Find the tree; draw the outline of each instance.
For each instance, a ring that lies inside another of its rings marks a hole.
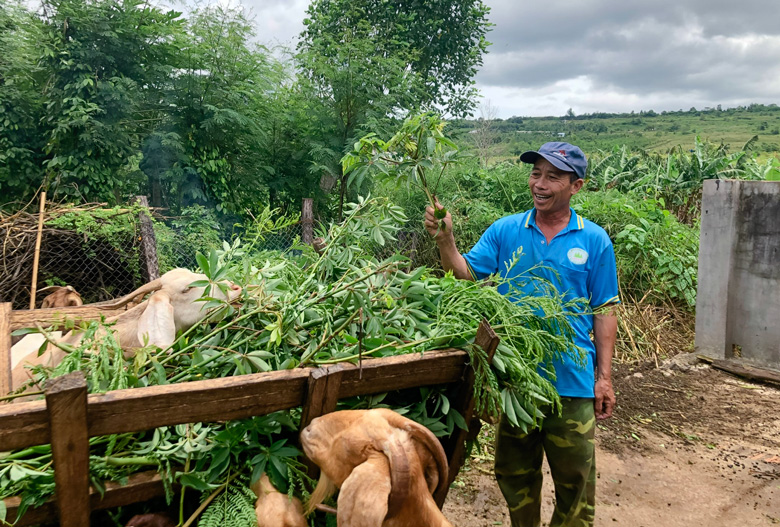
[[[480,0],[446,0],[434,2],[421,2],[417,0],[402,0],[394,2],[383,0],[314,0],[308,9],[299,49],[303,50],[317,47],[326,56],[334,57],[341,52],[338,46],[326,48],[318,46],[318,42],[348,35],[350,27],[357,29],[353,37],[363,38],[372,45],[360,59],[370,61],[375,57],[399,59],[417,78],[417,89],[413,95],[414,107],[439,106],[452,116],[469,116],[475,107],[476,90],[473,79],[489,44],[485,37],[490,27],[487,17],[490,9]]]
[[[371,128],[377,129],[391,116],[402,112],[411,105],[416,88],[415,78],[408,70],[404,61],[395,56],[376,53],[376,45],[370,37],[372,28],[358,8],[344,13],[343,25],[334,25],[335,33],[325,32],[305,46],[300,47],[297,57],[301,70],[299,81],[303,90],[309,93],[312,103],[311,112],[318,129],[308,148],[312,159],[311,172],[321,176],[324,191],[338,186],[338,214],[339,218],[347,195],[347,182],[343,175],[340,159],[362,133],[358,133],[366,123],[372,123]]]
[[[480,106],[480,118],[476,121],[474,129],[470,133],[477,149],[478,155],[482,163],[483,167],[487,168],[495,146],[497,134],[494,126],[497,113],[497,109],[489,100]]]
[[[217,6],[194,11],[187,20],[186,32],[177,38],[176,74],[171,76],[164,98],[166,108],[155,131],[144,144],[144,157],[140,165],[149,178],[153,202],[156,197],[175,209],[192,204],[212,204],[221,212],[240,214],[268,203],[267,181],[272,175],[259,161],[268,135],[264,125],[269,110],[268,95],[277,82],[267,51],[260,46],[250,44],[254,34],[250,23],[239,9]]]
[[[26,199],[41,185],[43,178],[41,167],[44,159],[42,151],[44,144],[40,125],[43,112],[43,101],[40,95],[40,87],[43,82],[42,70],[38,65],[38,53],[36,47],[40,41],[42,28],[38,20],[20,5],[9,1],[0,10],[0,194],[5,202],[15,199]]]
[[[128,188],[128,174],[138,149],[138,140],[148,128],[148,123],[139,117],[147,108],[149,101],[160,104],[147,94],[157,88],[170,70],[168,63],[174,50],[170,41],[178,26],[179,13],[157,9],[140,0],[103,0],[96,2],[81,0],[47,0],[43,7],[44,34],[40,43],[42,64],[48,77],[42,91],[45,107],[44,117],[46,125],[44,154],[47,184],[54,193],[115,202],[136,188]]]

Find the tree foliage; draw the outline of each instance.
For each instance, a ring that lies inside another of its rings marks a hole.
[[[485,37],[490,27],[487,21],[488,7],[480,0],[469,0],[426,2],[411,0],[392,2],[385,0],[314,0],[307,11],[306,27],[301,35],[301,49],[310,49],[345,34],[350,28],[372,44],[371,53],[363,56],[363,60],[373,60],[377,57],[399,59],[416,77],[416,89],[412,96],[415,106],[441,106],[446,112],[455,116],[469,115],[475,107],[476,90],[473,79],[489,44]],[[334,57],[340,53],[339,45],[322,49],[318,52],[325,57]]]

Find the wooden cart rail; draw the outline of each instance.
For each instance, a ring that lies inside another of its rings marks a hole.
[[[57,518],[63,527],[81,527],[88,525],[91,510],[120,506],[147,500],[164,492],[158,476],[148,473],[137,474],[123,487],[112,486],[102,501],[88,486],[88,437],[133,432],[184,423],[224,421],[263,415],[276,411],[303,406],[301,429],[319,415],[335,411],[338,399],[430,385],[452,384],[452,407],[460,412],[470,426],[470,431],[459,430],[444,442],[450,468],[450,482],[455,478],[465,458],[464,440],[478,432],[479,420],[472,422],[474,374],[469,366],[467,353],[460,350],[440,350],[425,353],[364,360],[361,366],[344,363],[331,366],[280,371],[162,386],[119,390],[103,394],[87,395],[83,374],[77,372],[52,380],[47,387],[45,401],[0,405],[0,451],[4,451],[51,443],[55,470],[56,500],[27,513],[16,525],[21,526]],[[9,329],[31,324],[31,318],[9,320],[14,312],[0,310],[0,339],[10,335]],[[491,356],[499,343],[490,326],[482,322],[476,340]],[[5,500],[9,521],[15,521],[19,503],[18,497]],[[10,354],[10,336],[5,347],[0,341],[0,359],[6,360]],[[441,507],[446,497],[446,489],[434,498]]]

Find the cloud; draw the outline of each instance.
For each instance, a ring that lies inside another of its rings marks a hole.
[[[570,106],[576,113],[683,109],[721,104],[726,107],[753,103],[780,103],[780,26],[777,22],[777,5],[773,0],[548,0],[544,2],[519,2],[515,0],[484,0],[491,8],[490,19],[494,26],[487,38],[493,43],[476,78],[477,86],[496,108],[500,117],[515,115],[563,115]],[[229,0],[241,3],[254,17],[259,42],[269,45],[283,44],[293,48],[302,29],[309,0]]]
[[[477,78],[477,85],[499,110],[499,115],[562,115],[570,106],[578,113],[600,111],[618,111],[647,109],[668,110],[698,106],[731,105],[780,101],[780,27],[776,23],[775,10],[762,1],[659,0],[652,2],[605,0],[559,1],[527,3],[501,0],[489,2],[494,29],[488,37],[494,43]]]

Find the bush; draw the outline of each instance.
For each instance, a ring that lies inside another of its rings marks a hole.
[[[610,190],[601,192],[586,192],[578,194],[573,201],[573,207],[579,214],[603,227],[613,240],[617,262],[621,294],[628,299],[635,300],[644,299],[660,303],[669,302],[691,310],[695,305],[696,294],[699,238],[698,227],[690,227],[679,222],[675,216],[663,208],[663,202],[651,199],[642,199],[633,195]]]

